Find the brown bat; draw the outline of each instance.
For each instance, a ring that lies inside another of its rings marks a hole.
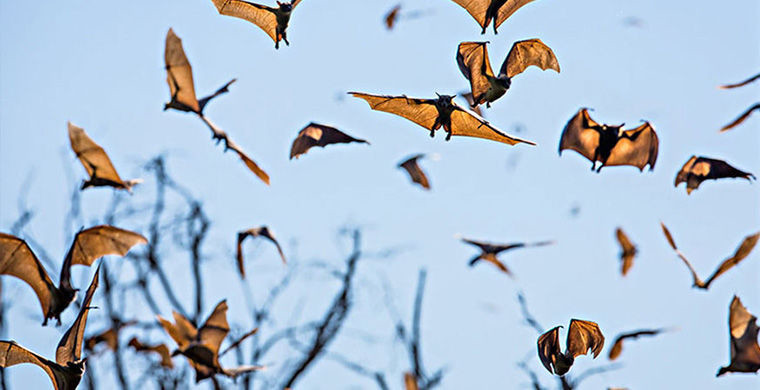
[[[113,327],[89,337],[84,340],[84,347],[86,351],[90,352],[94,351],[98,344],[105,344],[107,348],[114,352],[116,352],[118,345],[118,336],[120,331],[126,327],[135,325],[138,321],[129,321],[125,322],[119,322],[117,326]]]
[[[461,107],[453,101],[454,95],[438,95],[437,99],[410,98],[405,96],[394,96],[374,95],[357,92],[348,92],[352,95],[365,100],[373,110],[383,111],[403,117],[429,130],[431,138],[435,135],[435,131],[442,127],[447,132],[446,141],[450,140],[452,135],[457,136],[465,136],[486,139],[513,145],[519,143],[526,143],[534,146],[535,143],[510,136],[491,125],[488,121]]]
[[[637,249],[635,245],[630,241],[628,237],[621,228],[617,228],[615,232],[617,240],[621,248],[620,258],[621,262],[621,273],[624,277],[633,265],[634,259],[637,253]]]
[[[316,146],[320,147],[324,147],[331,144],[355,142],[369,144],[366,140],[354,138],[333,127],[319,124],[312,122],[299,131],[298,135],[292,144],[290,155],[290,159],[297,158],[308,151],[311,148]]]
[[[470,82],[471,89],[474,103],[470,106],[475,106],[485,103],[487,107],[506,93],[511,85],[511,79],[522,72],[530,66],[537,66],[543,70],[552,69],[559,73],[560,69],[557,59],[551,49],[538,39],[529,39],[514,43],[509,53],[502,64],[498,76],[494,75],[491,67],[487,50],[487,42],[463,42],[458,45],[457,60],[460,71]]]
[[[153,353],[159,355],[161,358],[160,365],[165,368],[170,369],[174,367],[170,353],[168,347],[164,344],[150,345],[141,343],[137,338],[133,337],[129,342],[128,345],[133,348],[137,352],[148,354],[149,353]]]
[[[738,297],[734,296],[729,309],[730,359],[730,365],[720,368],[716,376],[720,376],[728,372],[739,372],[756,373],[760,368],[760,347],[758,344],[758,332],[757,317],[749,312],[743,305]]]
[[[399,15],[399,12],[401,8],[401,4],[399,4],[395,6],[385,15],[384,20],[386,27],[388,30],[392,30]]]
[[[165,46],[165,66],[167,74],[167,82],[169,86],[172,100],[164,105],[164,110],[173,109],[185,112],[193,112],[208,126],[212,133],[212,137],[217,143],[224,141],[225,151],[230,150],[234,151],[249,169],[265,183],[269,185],[269,175],[259,167],[256,163],[217,126],[204,115],[203,111],[208,102],[214,98],[229,91],[228,87],[237,79],[233,79],[212,94],[199,100],[196,97],[191,66],[185,54],[181,40],[170,28],[167,34]]]
[[[418,164],[417,160],[424,157],[424,154],[417,154],[405,160],[398,165],[399,168],[405,169],[413,182],[418,184],[426,190],[430,190],[430,186],[429,181],[426,175],[422,170]]]
[[[743,81],[733,84],[731,84],[719,86],[720,89],[729,89],[741,87],[751,83],[759,79],[760,79],[760,73],[758,74],[753,76]]]
[[[147,239],[141,235],[137,233],[107,225],[102,225],[79,231],[76,235],[62,265],[58,288],[54,285],[41,263],[24,240],[8,234],[0,233],[0,274],[15,276],[30,285],[38,297],[44,316],[43,326],[47,324],[48,319],[54,318],[60,326],[60,315],[75,298],[77,290],[71,285],[70,274],[71,266],[78,265],[91,266],[96,259],[108,255],[115,255],[124,256],[134,245],[147,243]]]
[[[473,266],[480,260],[484,260],[494,265],[507,275],[512,276],[512,274],[503,262],[498,259],[498,254],[502,252],[524,247],[533,247],[549,245],[555,243],[552,241],[546,241],[531,243],[494,244],[462,238],[461,240],[466,243],[477,247],[481,250],[480,254],[472,258],[469,262],[469,266]]]
[[[659,142],[653,127],[648,121],[631,130],[622,130],[624,124],[617,126],[600,124],[591,119],[587,108],[582,108],[566,125],[562,134],[559,146],[559,153],[566,149],[572,149],[592,161],[592,169],[599,173],[604,166],[630,165],[639,168],[641,172],[649,164],[649,171],[653,170],[657,158]],[[595,167],[597,160],[602,164],[596,169]]]
[[[196,383],[208,378],[216,374],[221,374],[233,378],[248,372],[261,369],[261,366],[242,366],[230,369],[221,367],[219,360],[219,348],[229,332],[229,325],[226,317],[227,305],[226,300],[222,300],[200,328],[196,329],[189,320],[177,312],[173,313],[175,325],[159,316],[157,317],[161,325],[177,344],[179,348],[172,355],[182,354],[186,357],[196,372]]]
[[[277,6],[276,8],[240,0],[212,0],[217,9],[220,14],[241,18],[254,24],[260,28],[271,37],[275,43],[275,48],[278,49],[280,40],[283,40],[289,46],[286,32],[292,12],[301,0],[293,0],[290,2],[283,2],[277,1]]]
[[[464,8],[477,22],[481,26],[482,30],[481,34],[485,34],[486,30],[490,23],[493,23],[494,34],[497,34],[498,27],[516,11],[520,8],[534,0],[452,0],[457,4]]]
[[[760,103],[756,103],[750,107],[739,116],[730,123],[721,128],[720,132],[724,132],[729,130],[737,126],[742,123],[755,111],[760,111]]]
[[[537,345],[539,358],[546,369],[551,373],[561,376],[565,375],[571,368],[577,356],[587,354],[590,349],[593,354],[593,358],[596,358],[601,352],[603,348],[605,339],[601,331],[595,322],[572,319],[570,324],[566,342],[566,351],[562,353],[559,340],[559,330],[560,326],[555,327],[541,335],[538,339]]]
[[[659,328],[661,329],[652,329],[638,330],[619,334],[615,339],[612,347],[609,352],[608,357],[610,361],[617,359],[621,353],[623,348],[623,344],[626,339],[635,339],[642,336],[655,336],[663,332],[667,331],[667,329]]]
[[[24,363],[35,364],[44,370],[51,380],[54,390],[75,390],[80,382],[84,372],[86,359],[81,357],[83,339],[88,313],[91,308],[90,304],[98,285],[100,265],[98,266],[88,288],[77,318],[61,339],[56,350],[55,362],[49,360],[26,349],[13,341],[0,341],[0,366],[5,368]]]
[[[723,178],[744,178],[751,182],[755,177],[753,174],[739,170],[730,165],[724,161],[705,157],[692,156],[682,167],[677,174],[673,185],[676,187],[681,183],[685,181],[687,194],[698,188],[703,181],[708,180],[715,180]]]
[[[693,287],[707,290],[712,282],[719,276],[738,264],[751,253],[753,249],[756,245],[760,236],[760,232],[745,237],[740,245],[732,256],[723,261],[713,274],[707,280],[703,282],[697,274],[693,267],[676,245],[672,235],[666,226],[661,221],[661,226],[664,234],[669,244],[679,257],[689,269],[693,279]]]
[[[237,259],[239,271],[241,275],[241,278],[245,278],[245,271],[242,244],[249,237],[263,237],[274,243],[283,263],[286,265],[287,261],[280,245],[266,225],[249,229],[244,231],[238,232],[237,239]]]
[[[404,378],[405,390],[418,390],[419,388],[417,381],[417,380],[414,374],[410,372],[405,372],[404,374]]]
[[[131,187],[143,181],[139,179],[122,180],[119,176],[110,159],[102,147],[93,141],[82,128],[76,126],[69,122],[67,123],[71,147],[74,152],[84,167],[90,178],[82,183],[81,189],[83,190],[89,187],[109,186],[118,189],[123,189],[131,192]]]

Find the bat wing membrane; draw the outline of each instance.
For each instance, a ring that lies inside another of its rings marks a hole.
[[[539,39],[530,39],[521,41],[514,43],[507,57],[501,67],[500,74],[504,74],[511,78],[521,73],[530,66],[536,66],[543,70],[552,69],[559,73],[560,69],[558,62],[552,50]]]
[[[526,143],[532,145],[536,145],[533,142],[510,136],[490,124],[489,122],[473,113],[460,107],[456,107],[451,116],[451,127],[452,135],[457,136],[463,136],[479,138],[495,141],[511,145],[519,143]]]
[[[199,112],[200,110],[194,87],[192,68],[186,56],[183,48],[181,39],[170,28],[167,34],[165,48],[165,63],[167,74],[167,80],[170,90],[172,101],[184,106],[195,112]]]
[[[25,241],[11,235],[0,233],[0,274],[10,275],[21,279],[32,287],[36,294],[41,306],[44,315],[46,316],[50,312],[54,296],[59,291],[53,283],[37,257],[31,250]]]
[[[102,147],[96,143],[85,133],[84,129],[76,126],[69,122],[68,127],[69,136],[72,149],[84,167],[88,175],[92,178],[96,176],[101,179],[124,185],[123,181],[119,176],[110,159]]]
[[[382,111],[403,117],[429,130],[432,130],[438,117],[438,111],[435,106],[435,101],[431,99],[425,99],[411,98],[403,96],[374,95],[356,92],[349,92],[352,96],[360,98],[366,101],[370,106],[374,110]]]
[[[239,0],[212,0],[220,14],[240,18],[248,21],[254,24],[260,28],[276,42],[277,41],[276,32],[277,23],[275,9],[262,5]],[[295,1],[293,7],[298,3]]]
[[[465,77],[470,81],[471,91],[475,105],[482,103],[484,96],[490,88],[488,77],[494,77],[487,50],[486,42],[461,42],[458,48],[457,61],[460,70]]]
[[[604,164],[608,166],[623,165],[631,165],[636,167],[643,171],[644,167],[649,164],[649,170],[653,170],[657,159],[659,142],[653,127],[647,122],[636,128],[625,131],[611,151],[610,156]]]

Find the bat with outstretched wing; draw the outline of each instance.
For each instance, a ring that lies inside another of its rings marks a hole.
[[[431,138],[435,135],[435,131],[442,127],[447,133],[446,140],[450,140],[452,136],[465,136],[486,139],[512,145],[519,143],[526,143],[534,146],[535,143],[510,136],[493,126],[489,122],[470,111],[459,106],[453,101],[454,95],[438,95],[437,99],[410,98],[405,96],[396,96],[374,95],[357,92],[348,92],[353,96],[365,100],[373,110],[383,111],[403,117],[429,130]]]
[[[484,260],[496,266],[500,270],[510,276],[512,276],[512,274],[506,266],[497,256],[502,252],[525,247],[535,247],[549,245],[553,244],[553,241],[546,241],[531,243],[494,244],[486,242],[471,240],[463,237],[460,241],[478,247],[481,251],[481,253],[472,258],[468,263],[471,267],[478,263],[480,260]]]
[[[90,138],[83,129],[68,122],[68,131],[71,147],[90,177],[82,183],[81,189],[83,190],[89,187],[109,186],[118,189],[123,189],[131,192],[131,188],[142,181],[141,179],[123,180],[121,179],[104,149]]]
[[[720,89],[731,89],[741,87],[751,83],[759,79],[760,79],[760,73],[759,73],[747,79],[737,83],[719,86]]]
[[[134,325],[138,322],[136,321],[131,321],[123,322],[119,321],[115,326],[98,333],[85,339],[84,344],[85,350],[89,352],[95,351],[95,349],[98,345],[102,344],[112,351],[116,353],[118,345],[118,340],[119,332],[126,327]]]
[[[626,234],[621,228],[617,228],[615,232],[617,240],[621,249],[620,255],[621,265],[621,274],[625,276],[632,266],[637,252],[637,248],[630,240]]]
[[[729,312],[730,348],[730,362],[728,366],[721,367],[716,376],[721,376],[728,372],[738,372],[757,373],[760,368],[760,345],[758,345],[758,332],[757,317],[749,312],[738,297],[734,296],[730,305]]]
[[[658,329],[645,329],[628,332],[619,334],[615,339],[612,347],[609,352],[608,357],[610,361],[617,359],[622,352],[623,346],[624,341],[630,339],[636,339],[643,336],[655,336],[663,332],[667,331],[667,329],[662,328]]]
[[[284,253],[279,243],[266,225],[239,232],[237,236],[237,256],[238,267],[241,277],[245,279],[245,271],[243,254],[242,243],[249,237],[255,238],[256,237],[262,237],[268,240],[274,244],[282,260],[283,264],[287,263]]]
[[[566,342],[566,349],[564,353],[561,350],[559,339],[559,330],[560,326],[553,328],[540,336],[537,342],[539,358],[546,369],[551,373],[560,376],[565,375],[570,369],[574,363],[574,359],[578,356],[587,354],[591,350],[594,359],[600,354],[603,348],[605,339],[598,325],[594,322],[575,319],[571,319]]]
[[[463,42],[459,44],[457,54],[457,63],[461,72],[470,82],[473,103],[472,107],[485,103],[487,107],[506,93],[510,87],[512,78],[521,73],[530,66],[536,66],[543,70],[552,69],[559,73],[560,69],[558,62],[552,50],[539,39],[529,39],[514,43],[509,53],[502,64],[498,75],[494,75],[490,62],[487,49],[488,42]]]
[[[523,6],[534,0],[452,0],[457,4],[464,8],[476,21],[482,28],[481,34],[485,34],[487,28],[492,22],[494,34],[497,34],[498,27],[516,11]]]
[[[161,359],[159,363],[163,368],[172,369],[174,366],[172,360],[171,355],[168,348],[165,344],[154,344],[156,345],[145,344],[139,341],[137,338],[133,337],[129,342],[128,345],[133,348],[137,352],[147,354],[152,353],[158,355]]]
[[[737,126],[742,123],[755,111],[760,111],[760,103],[757,103],[751,106],[735,119],[731,122],[720,129],[720,132],[724,132],[729,130]]]
[[[301,0],[293,0],[290,2],[283,2],[277,1],[277,7],[273,7],[240,0],[212,0],[217,9],[220,14],[240,18],[252,23],[262,29],[275,43],[275,48],[279,49],[279,43],[282,39],[289,47],[289,42],[287,38],[287,30],[292,12]]]
[[[417,154],[405,160],[398,165],[399,168],[403,168],[408,174],[413,183],[416,183],[426,190],[430,190],[430,186],[429,181],[426,175],[420,167],[418,163],[419,159],[424,157],[424,154]]]
[[[319,124],[312,122],[299,131],[298,135],[292,144],[290,154],[290,159],[297,158],[308,151],[311,148],[316,146],[320,147],[324,147],[331,144],[348,143],[352,142],[369,144],[369,142],[363,139],[357,139],[341,131],[334,127]]]
[[[724,178],[743,178],[751,182],[755,177],[753,174],[739,170],[722,160],[703,157],[692,156],[682,167],[677,174],[673,185],[676,187],[681,183],[685,181],[687,194],[698,188],[703,181],[708,180],[716,180]]]
[[[654,129],[648,121],[638,127],[628,130],[623,130],[623,125],[615,126],[596,123],[590,116],[587,108],[582,108],[569,120],[564,129],[559,143],[559,153],[567,149],[574,150],[588,159],[593,163],[591,169],[599,173],[604,166],[611,166],[628,165],[637,167],[641,172],[647,164],[650,171],[654,169],[658,153],[659,141]],[[600,166],[596,168],[596,161],[600,162]]]

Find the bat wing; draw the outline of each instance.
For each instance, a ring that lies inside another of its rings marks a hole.
[[[212,94],[208,96],[202,98],[198,101],[199,107],[199,111],[202,112],[209,101],[220,95],[224,94],[229,92],[229,86],[235,82],[236,82],[236,79],[232,79]]]
[[[461,72],[470,82],[472,96],[475,105],[481,103],[490,86],[488,77],[494,77],[487,50],[487,42],[463,42],[458,45],[457,59],[457,63]]]
[[[363,99],[368,103],[373,110],[383,111],[403,117],[431,131],[436,123],[438,116],[438,111],[435,106],[435,100],[427,99],[410,98],[405,96],[374,95],[356,92],[349,92],[352,96]]]
[[[168,347],[164,344],[152,345],[148,345],[144,344],[137,339],[133,337],[130,341],[128,345],[135,349],[135,351],[143,353],[153,353],[158,354],[161,358],[160,364],[165,368],[171,369],[174,367]]]
[[[104,331],[93,336],[88,337],[84,340],[84,344],[85,350],[90,351],[94,351],[98,344],[104,343],[107,347],[107,348],[115,352],[118,345],[118,332],[115,328],[111,328]]]
[[[625,276],[630,268],[632,266],[636,251],[636,248],[622,229],[618,228],[616,230],[616,237],[619,244],[621,248],[621,259],[623,263],[622,268],[622,275]]]
[[[385,24],[387,29],[390,30],[394,27],[396,21],[398,16],[398,14],[401,8],[400,4],[392,8],[386,15],[384,19]]]
[[[594,161],[596,148],[599,146],[600,136],[599,132],[592,128],[600,125],[592,120],[586,108],[581,108],[574,117],[570,119],[563,130],[560,141],[559,152],[561,154],[563,150],[568,149],[574,150],[588,159]]]
[[[290,153],[290,159],[297,158],[301,155],[306,153],[310,148],[315,146],[324,147],[331,144],[356,142],[361,143],[369,143],[365,140],[355,138],[333,127],[319,124],[312,122],[301,130],[296,138],[293,142]]]
[[[537,342],[539,359],[543,365],[550,373],[554,373],[552,366],[556,360],[557,355],[561,354],[561,349],[559,339],[559,330],[562,326],[558,326],[553,328],[540,336]]]
[[[56,362],[62,366],[66,366],[70,363],[75,363],[81,360],[82,345],[89,311],[92,307],[90,306],[94,294],[99,284],[100,264],[96,270],[91,282],[88,288],[77,318],[61,339],[56,350]]]
[[[263,5],[237,0],[212,0],[220,14],[240,18],[254,24],[260,28],[276,42],[276,31],[277,23],[275,9]],[[292,6],[294,7],[298,2],[293,2]]]
[[[608,166],[623,165],[631,165],[637,167],[642,171],[646,165],[649,165],[649,171],[653,170],[657,159],[659,142],[653,127],[647,122],[636,128],[625,131],[611,151],[610,156],[604,164]]]
[[[233,379],[243,374],[254,371],[264,370],[266,366],[250,365],[243,365],[245,366],[240,366],[232,368],[225,368],[222,370],[222,374],[228,377]]]
[[[580,355],[586,355],[590,349],[595,359],[601,352],[604,345],[604,336],[596,323],[582,320],[572,319],[569,327],[567,339],[567,353],[575,358]]]
[[[110,159],[101,146],[96,143],[85,133],[84,129],[76,126],[68,121],[68,130],[71,147],[82,164],[90,178],[97,178],[114,183],[114,187],[123,188],[127,187],[119,176]]]
[[[743,241],[732,256],[723,261],[716,271],[705,281],[705,288],[708,288],[712,281],[730,269],[738,264],[750,254],[756,245],[760,236],[760,232],[755,234],[745,237]]]
[[[476,104],[472,93],[470,92],[466,92],[468,93],[462,93],[460,96],[465,99],[465,100],[471,108],[473,112],[482,117],[484,117],[483,113],[479,106]]]
[[[167,73],[167,80],[170,90],[172,101],[186,107],[190,110],[196,112],[200,112],[200,109],[195,92],[191,66],[184,52],[181,39],[170,28],[167,34],[165,48],[165,65]]]
[[[495,3],[499,1],[503,1],[503,5],[499,8],[495,18],[494,23],[497,28],[505,21],[515,12],[520,8],[525,5],[529,3],[534,0],[494,0],[493,2]]]
[[[727,371],[731,371],[732,366],[743,366],[737,371],[750,372],[756,372],[760,367],[760,347],[757,340],[759,329],[757,325],[757,318],[748,311],[742,304],[739,298],[734,296],[730,308],[729,314],[731,363],[729,367],[723,368],[719,371],[718,376]]]
[[[176,324],[178,325],[173,324],[160,316],[156,316],[159,323],[175,342],[178,345],[179,349],[185,349],[190,343],[197,335],[197,331],[192,325],[189,327],[179,325],[178,317],[184,318],[179,313],[173,312]],[[188,325],[189,321],[187,321]]]
[[[614,341],[613,346],[610,351],[608,356],[609,360],[614,360],[618,358],[622,351],[623,345],[624,340],[629,339],[635,339],[642,336],[654,336],[664,331],[661,329],[649,329],[647,330],[641,330],[625,333],[620,334],[616,337]]]
[[[197,362],[210,367],[220,367],[218,360],[219,350],[230,329],[227,321],[226,314],[228,308],[226,300],[222,300],[215,308],[204,324],[199,328],[197,339],[198,343],[190,347],[188,351],[182,352]]]
[[[452,102],[455,108],[451,115],[451,131],[453,136],[463,136],[472,137],[490,140],[512,145],[519,143],[526,143],[532,145],[536,143],[511,136],[493,126],[487,121],[474,113],[460,107]]]
[[[734,296],[730,306],[729,317],[730,337],[733,339],[741,339],[747,334],[755,333],[755,339],[757,336],[757,327],[756,322],[757,318],[749,312],[738,297]]]
[[[507,57],[501,66],[500,73],[505,75],[511,78],[521,73],[530,66],[536,66],[544,70],[551,69],[559,73],[560,69],[558,62],[552,50],[539,39],[530,39],[521,41],[514,43]]]
[[[248,169],[256,175],[263,182],[268,185],[270,184],[270,179],[268,174],[264,170],[259,167],[257,163],[253,160],[236,144],[232,141],[226,138],[226,148],[235,152],[244,163]]]
[[[243,254],[242,253],[242,242],[248,237],[258,237],[260,236],[266,238],[274,244],[282,260],[283,264],[287,264],[287,261],[283,251],[279,243],[274,236],[274,234],[269,230],[267,226],[259,226],[261,227],[252,228],[238,233],[237,258],[239,270],[242,277],[245,277]]]
[[[760,74],[758,74],[738,83],[719,86],[720,89],[728,89],[741,87],[745,85],[749,84],[759,79],[760,79]]]
[[[75,381],[66,377],[65,373],[57,367],[55,363],[22,347],[13,341],[0,341],[0,367],[7,368],[18,364],[29,363],[37,365],[44,370],[51,379],[54,390],[62,390],[67,389],[66,384]]]
[[[413,182],[418,184],[429,191],[430,185],[427,177],[420,167],[417,162],[418,159],[425,156],[422,154],[418,154],[406,160],[398,165],[400,167],[406,170],[410,177]]]
[[[410,372],[405,372],[404,374],[404,378],[405,390],[418,390],[419,388],[417,381],[417,380],[414,374]]]
[[[693,267],[682,252],[678,249],[672,236],[668,228],[661,221],[661,227],[666,238],[671,248],[675,251],[677,255],[683,262],[687,267],[692,275],[693,281],[696,286],[702,286],[703,284],[701,280]]]
[[[742,123],[756,110],[760,111],[760,103],[757,103],[749,108],[738,117],[730,123],[721,128],[721,132],[727,131],[737,126]]]
[[[10,275],[19,278],[31,286],[35,292],[39,301],[44,315],[47,317],[51,310],[54,302],[60,294],[57,288],[53,283],[37,257],[31,250],[28,245],[24,240],[8,234],[0,233],[0,274]]]
[[[675,180],[675,187],[682,182],[687,182],[687,194],[696,189],[705,180],[716,180],[722,178],[743,178],[750,181],[755,177],[750,173],[739,170],[724,161],[705,157],[700,157],[692,156],[684,165],[678,173]]]
[[[464,8],[477,22],[482,28],[486,28],[486,12],[488,8],[491,1],[487,0],[452,0],[457,4]]]

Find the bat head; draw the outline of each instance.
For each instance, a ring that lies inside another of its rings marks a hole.
[[[74,373],[79,377],[80,377],[84,374],[87,357],[82,359],[75,362],[68,362],[66,366],[68,370]]]
[[[286,2],[284,3],[277,1],[278,6],[281,11],[288,12],[292,11],[292,3]]]
[[[503,88],[505,89],[509,89],[511,85],[511,80],[508,76],[504,75],[500,75],[496,80],[497,84]]]
[[[438,98],[436,104],[437,105],[443,107],[451,107],[455,95],[443,95],[436,93],[436,94]]]

